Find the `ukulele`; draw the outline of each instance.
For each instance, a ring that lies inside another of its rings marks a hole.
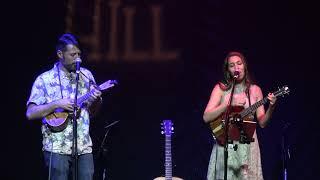
[[[235,106],[231,107],[230,119],[229,121],[231,126],[230,127],[231,129],[234,122],[242,121],[248,123],[256,123],[252,121],[254,117],[248,115],[252,114],[256,109],[262,105],[263,105],[268,101],[267,97],[264,97],[263,99],[257,102],[245,109],[243,107],[239,106]],[[223,116],[224,118],[224,114],[223,112],[220,116],[210,123],[210,127],[215,138],[220,145],[224,145],[225,141],[224,124]],[[284,97],[284,95],[289,94],[290,91],[287,85],[282,87],[277,91],[272,93],[277,97],[280,96]]]
[[[172,177],[172,163],[171,146],[171,135],[173,132],[173,123],[170,121],[172,120],[163,120],[162,127],[163,131],[160,132],[165,135],[165,177],[158,177],[153,180],[184,180],[178,177]]]
[[[49,125],[48,126],[52,132],[60,132],[64,130],[67,126],[69,119],[72,118],[73,114],[73,112],[67,112],[60,108],[57,108],[54,112],[44,117],[45,122]],[[106,81],[97,87],[98,90],[103,91],[104,91],[114,86],[118,83],[117,82],[116,80],[110,80]],[[81,107],[83,103],[89,99],[90,95],[92,92],[91,91],[83,95],[77,99],[77,106],[80,107]],[[78,113],[77,113],[78,115],[80,114]]]

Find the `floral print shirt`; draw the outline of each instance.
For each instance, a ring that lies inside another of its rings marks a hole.
[[[58,68],[58,63],[56,63],[52,69],[43,73],[37,77],[33,85],[29,99],[27,105],[31,103],[38,105],[46,104],[59,99],[64,98],[69,98],[74,99],[75,95],[76,82],[75,81],[76,73],[69,73],[65,72]],[[73,121],[69,120],[67,126],[63,131],[59,132],[52,132],[49,128],[44,119],[42,122],[43,146],[43,150],[46,151],[62,154],[71,154],[72,152],[73,133],[72,128],[72,122]],[[77,140],[78,154],[84,154],[92,152],[92,141],[89,134],[89,123],[90,125],[89,113],[86,107],[81,107],[79,118],[77,120]],[[83,95],[89,92],[90,88],[90,82],[95,82],[94,78],[91,72],[85,68],[81,68],[79,76],[78,93],[78,98]]]

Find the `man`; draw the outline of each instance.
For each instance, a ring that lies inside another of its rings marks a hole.
[[[32,88],[30,97],[27,103],[27,107],[26,116],[29,120],[42,119],[43,148],[45,163],[49,170],[49,175],[51,179],[67,180],[70,176],[72,171],[72,145],[73,139],[72,114],[64,121],[66,126],[58,130],[54,130],[54,126],[48,122],[52,122],[48,117],[59,110],[62,114],[66,112],[73,112],[76,84],[76,60],[80,60],[81,53],[78,41],[74,35],[67,33],[60,37],[56,46],[56,53],[58,60],[52,69],[43,73],[36,78]],[[90,71],[81,67],[79,72],[78,93],[78,98],[86,94],[90,95],[79,107],[77,121],[77,140],[78,162],[78,179],[85,180],[92,179],[94,170],[92,151],[92,142],[89,134],[90,114],[101,102],[101,92],[96,87],[94,77]],[[64,118],[56,118],[60,120]]]

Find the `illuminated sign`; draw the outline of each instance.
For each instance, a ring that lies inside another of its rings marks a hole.
[[[85,12],[80,12],[82,17],[85,16],[91,18],[91,24],[86,24],[87,26],[91,26],[91,31],[84,33],[78,28],[74,28],[76,19],[75,16],[77,10],[76,0],[70,0],[67,5],[66,24],[66,32],[73,32],[75,29],[79,35],[80,33],[80,40],[85,47],[88,47],[89,51],[88,56],[88,61],[99,63],[103,61],[112,62],[144,62],[149,61],[156,62],[173,61],[178,59],[179,52],[175,50],[167,50],[163,45],[161,40],[165,38],[161,29],[161,12],[162,8],[161,5],[150,5],[148,9],[150,18],[150,28],[142,29],[146,32],[141,32],[138,37],[134,32],[135,20],[135,15],[138,9],[134,6],[127,6],[121,3],[121,0],[111,0],[106,2],[99,0],[94,0],[93,5],[93,9],[91,13]],[[139,49],[134,47],[135,41],[140,39],[144,35],[150,35],[146,38],[150,40],[148,45],[147,43],[148,48]],[[104,9],[104,13],[109,15],[102,16]],[[107,27],[103,27],[103,23],[107,25]],[[104,2],[106,6],[101,6]]]

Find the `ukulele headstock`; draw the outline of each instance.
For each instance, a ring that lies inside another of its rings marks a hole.
[[[100,85],[99,86],[99,90],[105,90],[110,88],[118,84],[117,80],[109,80],[107,81],[106,81]]]
[[[276,97],[279,96],[284,97],[285,95],[289,95],[290,90],[288,86],[286,85],[280,88],[277,89],[279,90],[273,93]]]

